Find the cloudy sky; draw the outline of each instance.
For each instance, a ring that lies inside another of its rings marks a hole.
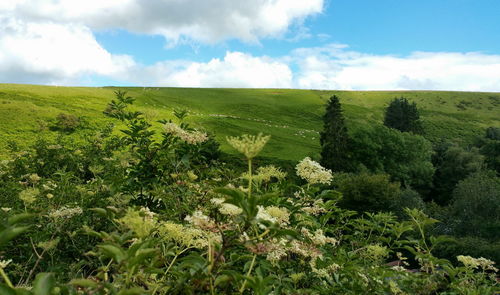
[[[114,85],[193,87],[234,87],[378,90],[424,89],[437,90],[500,91],[500,0],[131,0],[0,0],[0,83],[18,83],[95,86]]]

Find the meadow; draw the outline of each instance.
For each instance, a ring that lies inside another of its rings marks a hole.
[[[274,89],[223,89],[116,87],[63,87],[7,84],[0,84],[0,135],[3,140],[0,143],[0,157],[5,157],[8,141],[15,141],[21,148],[32,144],[37,137],[54,138],[58,135],[49,128],[59,113],[67,113],[80,117],[91,126],[98,126],[111,121],[101,113],[117,89],[126,90],[130,96],[135,98],[134,108],[144,113],[145,117],[151,121],[174,118],[172,114],[174,109],[185,109],[190,111],[186,121],[194,126],[212,133],[221,144],[222,151],[234,154],[225,141],[225,137],[243,134],[256,134],[260,132],[271,135],[273,139],[262,153],[262,156],[296,161],[308,156],[317,157],[319,150],[319,138],[318,133],[322,127],[321,119],[327,99],[334,94],[339,96],[343,107],[348,127],[353,130],[362,125],[382,123],[384,109],[392,99],[403,96],[417,103],[426,133],[426,138],[434,142],[441,138],[452,139],[457,138],[465,142],[483,134],[488,126],[500,127],[500,93],[449,92],[435,91],[333,91]],[[75,131],[73,136],[78,137],[86,132],[85,128]]]

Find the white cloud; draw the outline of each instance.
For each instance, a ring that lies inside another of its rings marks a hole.
[[[366,54],[348,50],[346,45],[333,45],[317,48],[304,48],[295,50],[292,55],[292,60],[298,64],[299,70],[295,78],[295,85],[300,88],[362,90],[400,90],[409,89],[479,91],[500,91],[500,55],[490,55],[476,52],[464,53],[442,52],[414,52],[407,56],[380,55]]]
[[[64,25],[52,23],[32,23],[8,17],[0,17],[0,82],[18,82],[54,84],[59,83],[76,83],[82,76],[96,74],[101,75],[118,76],[134,63],[131,57],[120,55],[112,55],[100,46],[96,41],[91,31],[83,25]]]
[[[0,5],[0,12],[9,13],[30,21],[37,22],[78,23],[96,30],[122,28],[131,32],[149,34],[157,34],[165,36],[167,40],[175,42],[181,38],[186,38],[211,43],[230,38],[235,38],[250,42],[256,42],[263,37],[275,37],[285,33],[291,24],[299,22],[308,16],[322,12],[325,0],[173,0],[154,1],[134,0],[86,0],[82,1],[68,0],[1,0],[6,2]]]
[[[227,52],[223,60],[215,58],[205,63],[182,61],[170,61],[158,63],[152,66],[146,67],[137,67],[135,72],[132,72],[128,79],[135,81],[143,85],[176,86],[189,87],[230,87],[253,88],[288,88],[292,87],[292,72],[287,64],[272,59],[267,57],[256,57],[240,52]]]

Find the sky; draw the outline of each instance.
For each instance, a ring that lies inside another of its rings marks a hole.
[[[111,86],[204,87],[335,89],[342,90],[421,90],[500,91],[500,0],[84,0],[0,0],[0,83],[19,83],[78,86]]]

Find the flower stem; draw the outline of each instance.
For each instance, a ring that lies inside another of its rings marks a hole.
[[[15,288],[14,287],[12,283],[5,272],[4,272],[3,268],[0,267],[0,274],[4,280],[7,285],[11,288]]]
[[[250,267],[246,275],[246,277],[239,291],[241,293],[243,293],[244,289],[245,289],[246,283],[253,269],[255,262],[257,254],[256,256],[256,253],[253,257]]]

